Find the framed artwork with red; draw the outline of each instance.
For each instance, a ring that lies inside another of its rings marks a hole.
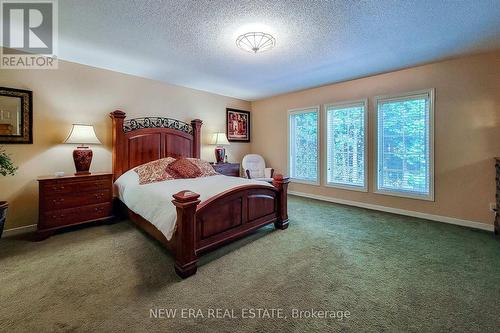
[[[246,111],[229,108],[226,108],[226,134],[229,142],[250,142],[250,112]]]

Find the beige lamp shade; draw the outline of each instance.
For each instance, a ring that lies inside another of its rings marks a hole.
[[[89,125],[73,124],[72,130],[69,135],[64,142],[70,144],[82,144],[80,145],[89,144],[101,144],[95,133],[93,126]]]
[[[214,133],[212,137],[211,144],[219,146],[227,145],[231,145],[230,144],[225,133],[221,132],[216,132],[218,133]]]

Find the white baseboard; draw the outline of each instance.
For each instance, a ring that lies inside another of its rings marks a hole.
[[[495,226],[475,221],[466,220],[450,217],[436,215],[401,209],[378,205],[371,204],[360,202],[347,200],[331,197],[319,195],[315,195],[302,192],[292,191],[288,191],[288,194],[314,199],[352,206],[386,212],[402,215],[420,218],[435,221],[457,225],[467,227],[489,231],[493,232]]]
[[[37,227],[37,224],[33,224],[31,225],[14,228],[4,230],[2,237],[6,237],[18,235],[36,231]]]

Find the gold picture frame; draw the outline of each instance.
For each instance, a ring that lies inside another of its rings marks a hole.
[[[32,130],[33,126],[32,91],[12,88],[0,87],[0,144],[33,144],[33,137]]]

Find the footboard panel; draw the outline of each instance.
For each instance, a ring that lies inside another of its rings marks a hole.
[[[196,214],[196,252],[205,252],[222,244],[243,236],[249,232],[262,226],[268,224],[275,222],[279,216],[279,193],[275,188],[259,185],[255,185],[257,186],[234,189],[220,195],[199,207]]]
[[[277,209],[278,201],[277,195],[272,195],[264,193],[260,193],[256,194],[250,193],[247,198],[247,207],[248,221],[252,221],[261,217],[272,214],[277,214]]]
[[[219,202],[214,203],[210,210],[206,210],[204,214],[197,215],[197,223],[198,239],[201,240],[209,238],[219,233],[242,225],[245,221],[244,210],[245,205],[244,198],[240,197],[238,198],[233,198]]]

